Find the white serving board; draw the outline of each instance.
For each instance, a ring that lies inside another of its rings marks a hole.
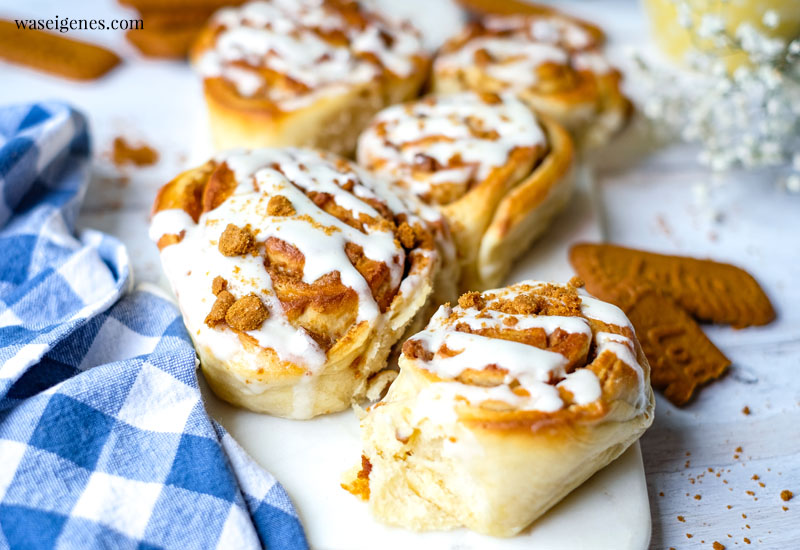
[[[235,409],[217,400],[200,379],[209,413],[221,422],[252,456],[283,484],[298,510],[312,547],[317,550],[401,549],[498,549],[641,550],[647,547],[650,535],[650,515],[643,468],[638,444],[574,492],[520,536],[510,539],[491,539],[464,530],[419,534],[382,526],[370,517],[366,505],[339,487],[340,474],[359,460],[360,446],[356,416],[348,411],[308,421],[283,420]],[[70,35],[114,48],[126,62],[97,83],[73,83],[0,62],[0,104],[57,99],[72,103],[89,117],[96,157],[90,184],[78,222],[78,229],[90,227],[115,235],[127,245],[136,281],[167,285],[159,266],[157,248],[146,238],[150,206],[158,188],[180,171],[206,159],[207,127],[198,81],[184,63],[143,59],[117,32],[75,32]],[[570,242],[602,239],[601,223],[588,188],[581,188],[544,240],[538,241],[509,277],[512,281],[528,278],[563,281],[572,275],[565,254]],[[111,18],[133,15],[111,1],[96,0],[66,4],[54,0],[31,0],[23,4],[0,0],[0,16]],[[425,14],[420,19],[428,44],[434,47],[459,27],[461,16],[451,0],[374,0],[403,15]],[[103,158],[117,135],[143,140],[157,149],[162,157],[157,165],[143,169],[118,169]]]

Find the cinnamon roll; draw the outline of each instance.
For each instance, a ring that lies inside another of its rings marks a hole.
[[[217,148],[279,146],[311,146],[346,155],[352,154],[358,134],[374,113],[386,105],[413,97],[427,77],[430,60],[423,49],[420,35],[409,23],[392,20],[368,10],[355,0],[268,0],[252,2],[240,7],[222,9],[214,15],[196,42],[191,56],[203,82],[213,138]]]
[[[438,263],[433,234],[399,197],[353,164],[333,155],[291,148],[234,151],[222,154],[200,167],[181,174],[162,188],[156,199],[150,233],[160,250],[163,268],[175,292],[187,328],[194,341],[205,377],[216,394],[227,402],[252,410],[291,418],[306,418],[344,409],[365,395],[372,375],[384,367],[391,348],[427,300]]]
[[[380,521],[417,530],[446,529],[461,526],[489,535],[513,537],[600,469],[620,455],[652,424],[654,405],[647,362],[627,317],[616,307],[590,297],[571,286],[525,281],[503,289],[463,294],[456,307],[442,306],[423,331],[404,342],[399,375],[384,399],[368,409],[361,419],[363,450],[361,470],[355,468],[343,487],[369,501],[370,510]]]
[[[536,111],[551,116],[570,130],[580,145],[593,146],[601,144],[624,126],[632,111],[631,103],[620,90],[621,73],[610,65],[602,52],[604,34],[595,26],[554,11],[536,14],[503,16],[490,15],[472,24],[444,45],[434,62],[432,87],[436,93],[450,93],[466,89],[489,92],[509,91],[517,94]]]
[[[413,193],[424,202],[439,209],[449,222],[461,267],[461,291],[490,288],[499,285],[512,263],[545,229],[570,196],[572,185],[573,146],[570,136],[560,125],[546,117],[538,117],[522,102],[509,94],[463,92],[444,96],[428,96],[412,102],[389,107],[378,114],[358,140],[357,161],[370,171],[393,183],[395,189]]]

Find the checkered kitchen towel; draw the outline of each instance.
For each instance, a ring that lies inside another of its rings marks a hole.
[[[195,372],[195,355],[175,306],[152,292],[130,290],[130,273],[125,248],[111,237],[90,230],[73,237],[74,222],[87,185],[89,142],[85,119],[66,105],[47,103],[0,109],[0,549],[99,548],[246,548],[299,549],[308,547],[296,514],[282,486],[252,461],[224,430],[209,419],[202,405]]]

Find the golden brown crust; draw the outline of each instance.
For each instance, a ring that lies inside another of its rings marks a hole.
[[[142,29],[130,30],[126,32],[126,39],[138,49],[140,53],[148,57],[160,58],[181,59],[186,57],[192,44],[201,31],[202,22],[184,26],[176,27],[165,30],[146,27]]]
[[[482,284],[473,286],[480,288],[495,286],[504,278],[516,258],[526,251],[533,241],[541,235],[554,217],[559,213],[571,196],[573,181],[572,171],[575,161],[575,152],[573,142],[568,132],[558,123],[547,117],[539,116],[540,122],[548,138],[549,147],[548,152],[534,170],[508,191],[499,203],[485,231],[478,253],[478,277]]]
[[[159,190],[154,201],[152,215],[162,210],[181,209],[191,216],[196,223],[203,211],[203,196],[209,179],[216,167],[216,163],[210,161],[200,167],[183,172]]]

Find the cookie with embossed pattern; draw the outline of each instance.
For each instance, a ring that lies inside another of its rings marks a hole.
[[[774,311],[767,297],[751,275],[736,267],[707,260],[661,255],[605,244],[578,244],[570,250],[570,261],[578,274],[585,282],[587,290],[599,298],[614,303],[623,309],[633,324],[652,369],[652,385],[662,390],[669,400],[679,406],[687,403],[698,387],[722,375],[731,363],[706,336],[695,320],[732,324],[738,327],[766,324],[774,318]]]
[[[689,401],[697,388],[721,376],[732,362],[707,338],[701,328],[681,306],[668,296],[646,285],[631,292],[628,298],[621,301],[621,307],[634,325],[638,337],[652,370],[651,381],[654,387],[660,389],[673,404],[681,406]]]
[[[619,285],[627,285],[632,281],[649,284],[669,295],[684,309],[695,318],[701,321],[732,325],[738,328],[769,323],[776,316],[768,298],[756,281],[749,273],[733,265],[694,258],[656,254],[607,244],[580,244],[572,247],[570,254],[570,260],[580,277],[584,279],[588,291],[605,300],[613,299],[603,294],[603,289]]]

